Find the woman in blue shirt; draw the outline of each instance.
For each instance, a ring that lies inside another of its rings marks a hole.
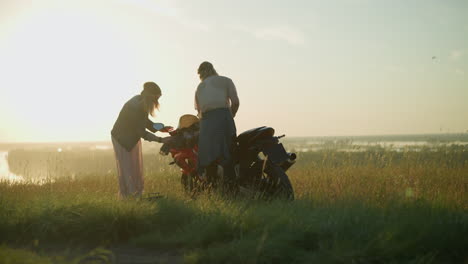
[[[213,66],[210,62],[204,62],[198,67],[198,72],[201,82],[198,86],[195,95],[195,107],[200,117],[200,129],[198,147],[198,174],[203,175],[206,170],[207,177],[213,177],[212,175],[216,173],[218,164],[224,167],[224,179],[228,189],[234,188],[235,174],[232,153],[236,136],[236,126],[234,120],[240,104],[236,88],[233,82],[230,78],[223,76],[219,76]]]

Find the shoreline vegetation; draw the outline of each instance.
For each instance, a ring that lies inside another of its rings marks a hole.
[[[457,142],[464,144],[468,144],[468,131],[464,132],[444,133],[407,134],[370,135],[340,136],[311,136],[305,137],[301,136],[287,137],[282,141],[293,144],[314,142],[317,143],[327,144],[331,142],[338,143],[336,142],[347,143],[359,142],[365,145],[383,141],[390,142],[423,142],[433,144],[450,144]],[[61,148],[66,149],[67,147],[90,148],[96,148],[96,146],[111,146],[111,141],[110,140],[89,141],[83,142],[77,141],[63,142],[59,141],[55,142],[0,142],[0,150],[4,151],[16,149],[26,149]],[[145,144],[147,148],[155,145],[153,142],[148,144]]]
[[[117,183],[112,149],[91,150],[87,148],[61,151],[38,149],[19,149],[9,151],[8,160],[10,171],[27,179],[42,175],[54,180],[39,184],[0,182],[0,263],[89,263],[83,260],[100,258],[102,263],[109,263],[122,258],[119,252],[128,248],[137,248],[141,250],[161,263],[463,263],[467,261],[466,242],[468,235],[468,145],[449,144],[398,150],[377,146],[371,146],[359,152],[343,151],[335,146],[314,151],[299,152],[297,162],[288,173],[294,188],[297,200],[293,202],[228,199],[217,193],[203,194],[192,200],[184,193],[179,183],[180,172],[173,166],[167,165],[171,160],[152,151],[144,153],[145,171],[145,194],[160,193],[165,197],[154,201],[142,199],[119,200],[117,196]]]

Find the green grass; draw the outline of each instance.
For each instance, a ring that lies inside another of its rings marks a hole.
[[[166,198],[151,202],[133,199],[121,200],[117,198],[117,181],[114,172],[102,174],[93,171],[93,166],[87,166],[89,173],[83,173],[73,178],[66,174],[54,182],[41,185],[22,184],[12,185],[0,183],[0,245],[0,263],[12,256],[26,260],[12,263],[28,263],[30,259],[38,261],[30,263],[57,263],[77,261],[76,254],[66,250],[83,247],[85,251],[100,247],[107,248],[122,244],[162,251],[172,251],[183,255],[186,263],[462,263],[467,260],[468,214],[467,182],[468,178],[468,151],[463,148],[446,148],[437,151],[395,152],[382,150],[359,153],[327,151],[300,153],[297,164],[289,172],[297,197],[295,202],[275,201],[269,202],[238,199],[224,199],[218,195],[203,195],[194,200],[185,196],[180,188],[178,170],[165,164],[170,161],[148,153],[145,157],[146,167],[145,192],[161,192]],[[52,245],[59,245],[64,252],[62,259],[46,250]],[[98,159],[112,160],[112,153],[102,152]],[[61,161],[64,166],[73,162],[80,163],[85,161],[70,158]],[[13,154],[9,158],[22,158]]]
[[[105,249],[97,248],[86,253],[81,253],[81,255],[72,257],[68,256],[66,257],[62,255],[48,256],[44,254],[38,253],[31,250],[17,249],[12,248],[2,245],[4,246],[0,246],[0,259],[2,264],[59,264],[66,263],[81,264],[88,263],[86,264],[103,263],[112,263],[115,258],[111,252]]]

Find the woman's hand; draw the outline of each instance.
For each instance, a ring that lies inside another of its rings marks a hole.
[[[161,132],[170,132],[174,130],[175,129],[171,126],[166,126],[159,131]]]

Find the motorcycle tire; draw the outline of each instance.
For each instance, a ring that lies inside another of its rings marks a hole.
[[[271,195],[275,198],[281,198],[293,201],[294,199],[294,193],[292,185],[287,175],[282,168],[276,165],[271,164],[265,171],[269,179],[273,184],[271,191]]]

